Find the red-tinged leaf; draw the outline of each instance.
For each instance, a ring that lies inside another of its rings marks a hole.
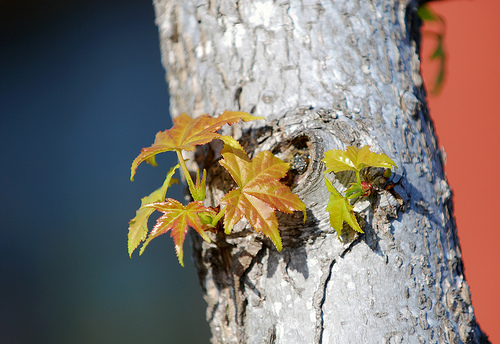
[[[143,206],[151,203],[162,202],[165,200],[166,194],[169,186],[174,183],[178,183],[178,180],[172,177],[179,166],[179,163],[176,166],[172,167],[167,175],[162,187],[156,190],[149,195],[141,199],[141,207],[136,212],[136,216],[129,222],[128,243],[128,252],[130,257],[139,244],[146,239],[148,228],[148,220],[150,216],[156,209]]]
[[[224,220],[225,232],[229,234],[236,223],[240,221],[242,217],[246,218],[256,231],[261,231],[272,240],[279,252],[282,248],[275,209],[289,214],[299,210],[303,212],[305,220],[306,212],[305,206],[297,195],[293,194],[287,186],[283,185],[280,181],[286,174],[290,165],[277,158],[270,152],[266,151],[258,153],[251,161],[243,151],[233,146],[225,145],[222,154],[223,158],[219,163],[227,169],[239,187],[224,196],[220,203],[227,205]]]
[[[152,203],[145,206],[155,209],[163,213],[163,214],[157,221],[149,236],[141,248],[140,253],[141,255],[150,241],[157,237],[170,231],[170,236],[174,239],[175,248],[179,262],[183,267],[183,244],[187,233],[190,227],[196,230],[205,241],[210,242],[210,239],[204,231],[209,228],[201,222],[199,214],[205,213],[209,213],[213,216],[216,216],[215,211],[209,208],[203,206],[202,201],[194,201],[185,206],[176,200],[168,198],[165,202]]]
[[[356,147],[348,146],[346,151],[338,150],[334,149],[326,152],[323,161],[327,169],[326,172],[336,172],[348,170],[359,171],[364,168],[369,166],[387,168],[396,167],[396,165],[389,157],[384,154],[380,154],[374,153],[369,150],[369,146],[364,146],[360,149]]]
[[[170,129],[157,133],[153,145],[142,149],[140,154],[134,160],[131,167],[131,181],[140,163],[144,161],[150,161],[157,154],[164,152],[175,150],[179,151],[183,150],[188,151],[193,151],[197,145],[202,145],[211,142],[212,140],[221,137],[216,132],[227,124],[231,125],[241,120],[248,121],[262,119],[262,117],[256,117],[244,112],[225,111],[221,116],[215,118],[205,115],[193,118],[184,113],[174,119],[174,126]]]
[[[364,233],[359,226],[352,209],[354,208],[351,206],[347,198],[341,196],[329,180],[325,177],[325,181],[327,188],[330,193],[329,201],[325,210],[330,213],[330,222],[331,226],[335,229],[340,238],[342,230],[344,220],[350,225],[352,229],[361,233]]]

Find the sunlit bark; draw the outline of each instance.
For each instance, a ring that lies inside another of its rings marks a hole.
[[[166,70],[173,118],[184,112],[197,116],[203,113],[216,115],[225,110],[239,110],[266,117],[266,121],[252,122],[226,130],[240,139],[250,155],[261,150],[270,150],[289,162],[306,161],[308,167],[295,174],[295,191],[308,207],[308,219],[304,225],[301,213],[294,216],[279,216],[284,249],[278,253],[270,241],[241,222],[230,237],[219,234],[212,245],[195,239],[195,260],[208,305],[207,316],[215,343],[486,343],[487,339],[476,324],[468,286],[465,280],[452,209],[451,192],[444,175],[442,157],[428,112],[420,71],[419,48],[419,20],[416,14],[417,2],[389,0],[298,1],[200,0],[154,0],[163,61]],[[369,201],[356,206],[365,223],[365,234],[357,236],[347,230],[342,243],[330,225],[325,211],[328,195],[323,179],[322,153],[333,148],[343,149],[349,145],[370,145],[375,152],[387,154],[399,167],[392,179],[395,194],[382,189]],[[209,170],[209,200],[216,203],[228,188],[229,180],[217,163],[219,146],[214,144],[192,155],[190,162]]]

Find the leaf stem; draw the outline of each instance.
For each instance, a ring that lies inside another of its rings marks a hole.
[[[356,176],[357,182],[360,186],[361,184],[360,171],[356,169]]]
[[[174,150],[176,151],[179,163],[188,184],[190,192],[192,197],[194,197],[195,191],[195,186],[192,179],[188,169],[183,158],[181,150]]]

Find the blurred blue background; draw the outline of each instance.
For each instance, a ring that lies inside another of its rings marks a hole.
[[[152,3],[145,0],[100,1],[68,0],[35,1],[25,0],[2,0],[0,7],[0,165],[0,230],[0,336],[2,343],[94,343],[209,343],[209,330],[205,320],[205,305],[191,259],[191,250],[186,242],[185,269],[178,264],[171,238],[167,235],[153,241],[143,255],[129,258],[126,247],[128,222],[140,205],[141,198],[160,186],[175,156],[166,154],[158,158],[159,167],[140,166],[134,183],[129,182],[130,164],[142,147],[151,145],[156,132],[172,126],[168,111],[168,93],[160,58],[158,36]],[[182,200],[181,187],[175,187],[171,196]]]

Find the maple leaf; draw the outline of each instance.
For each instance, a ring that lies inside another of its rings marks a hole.
[[[386,168],[396,167],[396,165],[389,157],[384,154],[380,154],[374,153],[369,150],[370,147],[365,145],[361,149],[351,146],[347,147],[347,151],[338,150],[334,149],[326,152],[323,161],[327,169],[325,173],[332,172],[336,172],[348,170],[359,171],[368,166]]]
[[[209,228],[200,220],[200,214],[208,213],[212,216],[216,216],[215,210],[205,207],[201,201],[194,201],[185,206],[176,200],[169,198],[164,202],[159,202],[145,205],[145,206],[162,212],[163,214],[157,221],[155,225],[141,249],[139,254],[141,255],[150,241],[157,237],[170,231],[170,235],[174,241],[176,253],[181,266],[184,266],[183,259],[183,244],[187,233],[190,227],[197,231],[200,236],[207,242],[212,242],[204,230]]]
[[[239,188],[231,191],[222,198],[221,203],[226,205],[225,209],[224,226],[226,234],[230,233],[235,224],[245,217],[256,231],[261,231],[272,240],[277,249],[281,252],[282,246],[275,209],[289,214],[297,210],[302,210],[305,222],[306,208],[297,195],[293,194],[287,186],[281,183],[280,179],[284,177],[289,169],[289,164],[282,161],[270,152],[264,151],[257,154],[251,161],[238,144],[226,144],[221,152],[223,157],[220,164],[227,169]]]
[[[330,222],[331,226],[335,229],[340,238],[344,220],[357,232],[364,233],[359,226],[352,209],[354,208],[349,202],[347,198],[341,196],[325,175],[325,181],[327,188],[330,193],[329,200],[326,209],[326,211],[330,213]]]
[[[154,208],[144,207],[146,205],[150,203],[161,202],[165,200],[168,187],[174,183],[178,183],[177,179],[172,177],[179,166],[178,164],[171,168],[162,186],[149,195],[142,198],[141,201],[141,206],[136,212],[136,216],[129,222],[128,243],[128,252],[130,257],[134,251],[142,241],[146,239],[148,228],[148,220],[150,216],[155,210]]]
[[[183,150],[188,151],[193,151],[197,145],[207,144],[213,140],[220,137],[216,132],[226,124],[231,125],[241,120],[246,122],[252,120],[263,119],[263,117],[256,117],[244,112],[234,111],[225,111],[222,115],[216,118],[205,115],[193,118],[184,113],[177,117],[173,121],[174,125],[171,129],[163,131],[157,132],[153,145],[142,149],[140,153],[134,160],[131,167],[131,179],[132,181],[138,167],[143,161],[154,162],[154,156],[160,153],[175,150],[179,152]]]

